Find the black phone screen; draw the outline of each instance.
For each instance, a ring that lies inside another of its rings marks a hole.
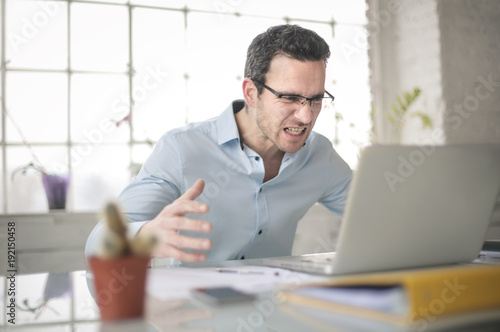
[[[191,291],[193,297],[205,303],[213,305],[217,305],[229,303],[250,302],[255,300],[255,296],[241,292],[230,287],[216,287],[214,288],[198,288]]]

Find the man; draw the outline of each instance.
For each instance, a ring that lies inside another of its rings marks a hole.
[[[248,49],[243,86],[244,101],[234,101],[219,117],[167,132],[157,143],[153,152],[131,184],[122,192],[119,199],[130,222],[130,234],[154,234],[160,239],[154,257],[171,257],[183,262],[214,261],[290,255],[297,224],[312,205],[318,201],[334,212],[342,215],[351,178],[351,170],[333,149],[328,139],[311,131],[322,108],[331,104],[333,96],[324,89],[327,60],[330,54],[328,44],[314,32],[294,25],[280,25],[269,29],[255,38]],[[103,230],[102,221],[94,230],[87,241],[86,255],[94,254]]]

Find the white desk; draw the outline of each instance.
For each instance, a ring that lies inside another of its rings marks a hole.
[[[314,316],[319,312],[307,312],[297,307],[275,301],[273,296],[276,292],[265,292],[258,295],[258,301],[252,303],[225,307],[213,308],[188,300],[161,301],[153,297],[148,297],[146,306],[147,318],[119,323],[100,323],[99,312],[87,287],[85,271],[71,271],[69,275],[73,283],[72,293],[49,301],[47,306],[43,311],[29,312],[18,308],[15,328],[4,319],[0,321],[0,330],[5,331],[56,332],[61,331],[98,332],[186,331],[273,331],[374,331],[374,325],[367,324],[363,329],[362,325],[355,327],[345,323],[345,317],[328,314],[320,318]],[[23,306],[23,300],[27,300],[31,307],[41,303],[44,293],[47,274],[27,274],[17,276],[17,302]],[[200,266],[224,266],[259,265],[261,260],[247,260],[243,261],[229,261],[216,264],[203,264]],[[465,327],[452,331],[498,331],[498,326],[486,323],[484,326]],[[1,281],[6,283],[5,277],[0,277]],[[427,332],[433,331],[427,328]]]

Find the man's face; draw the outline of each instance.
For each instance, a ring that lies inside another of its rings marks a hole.
[[[302,105],[298,103],[288,104],[281,103],[279,98],[264,87],[256,102],[256,123],[263,135],[282,151],[292,153],[297,152],[304,144],[311,132],[320,112],[311,110],[310,101]],[[300,61],[281,55],[275,57],[271,62],[265,84],[280,94],[297,95],[311,98],[323,96],[325,80],[325,61]]]

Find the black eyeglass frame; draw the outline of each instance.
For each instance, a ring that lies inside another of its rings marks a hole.
[[[286,96],[291,97],[301,98],[306,99],[301,103],[302,107],[306,102],[309,102],[312,109],[312,102],[315,100],[329,98],[327,97],[318,97],[310,98],[298,95],[288,94],[281,94],[265,84],[251,77],[249,77],[253,82],[262,86],[272,93],[278,98],[279,98],[281,102],[281,98]],[[335,97],[327,91],[325,89],[325,93],[331,98],[331,102],[330,103],[334,101]]]

